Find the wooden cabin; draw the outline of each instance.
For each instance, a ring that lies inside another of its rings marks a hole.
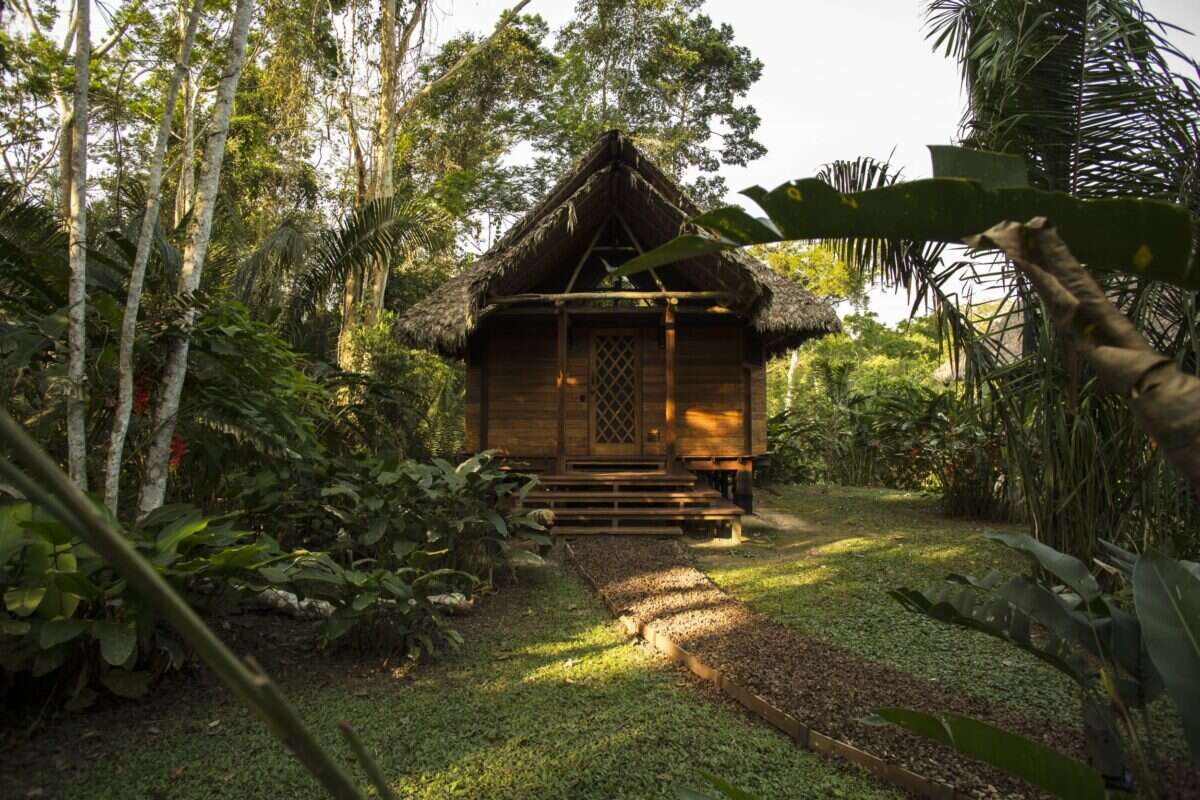
[[[766,359],[810,338],[841,330],[831,306],[739,250],[698,258],[629,277],[613,278],[612,271],[635,255],[675,237],[700,209],[627,137],[616,131],[604,135],[570,173],[487,253],[402,316],[396,328],[404,342],[467,362],[466,445],[471,452],[494,448],[521,468],[540,472],[544,487],[529,500],[555,509],[556,532],[675,532],[688,522],[733,521],[752,505],[753,464],[767,455]]]

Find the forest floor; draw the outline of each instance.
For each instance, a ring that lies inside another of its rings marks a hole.
[[[338,721],[351,720],[403,798],[673,798],[672,786],[702,786],[701,769],[724,777],[764,798],[878,798],[895,796],[853,768],[797,749],[789,740],[751,719],[716,692],[642,646],[633,645],[597,599],[571,571],[553,566],[523,570],[519,583],[483,600],[475,612],[457,621],[466,642],[461,652],[414,668],[351,652],[316,653],[312,625],[277,616],[246,614],[217,623],[218,631],[240,651],[257,655],[323,741],[348,763],[351,757],[335,731]],[[197,670],[168,678],[150,699],[51,719],[27,741],[0,755],[0,798],[241,798],[320,798],[322,792],[267,733],[209,674]]]

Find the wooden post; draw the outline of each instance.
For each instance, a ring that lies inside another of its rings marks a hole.
[[[567,313],[565,305],[559,303],[556,310],[557,314],[557,366],[558,412],[557,459],[557,472],[561,474],[566,471],[566,402],[567,380]]]
[[[676,335],[674,303],[669,301],[663,315],[664,335],[665,381],[665,412],[664,410],[666,464],[668,471],[673,467],[676,455]]]
[[[483,339],[477,348],[480,360],[479,369],[479,433],[478,450],[483,451],[488,449],[489,423],[489,391],[488,387],[489,377],[489,367],[487,354],[488,346],[488,339]]]
[[[743,378],[743,426],[744,456],[749,459],[753,454],[753,375],[748,354],[753,340],[747,329],[742,328]],[[739,469],[735,476],[735,502],[748,513],[753,513],[753,496],[752,467],[746,470],[744,464],[740,464]]]

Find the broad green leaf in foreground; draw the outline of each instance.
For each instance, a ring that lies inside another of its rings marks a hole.
[[[902,708],[882,708],[869,722],[875,724],[892,723],[929,739],[951,747],[959,752],[987,763],[1043,789],[1064,800],[1100,800],[1105,797],[1105,785],[1101,775],[1084,763],[1059,753],[1039,743],[981,721],[951,713],[932,715]]]
[[[959,242],[1006,220],[1025,221],[1039,216],[1049,218],[1078,259],[1094,270],[1127,272],[1170,282],[1188,288],[1200,288],[1200,268],[1192,254],[1192,222],[1186,209],[1175,204],[1138,198],[1085,200],[1020,185],[1013,156],[975,151],[952,153],[956,148],[935,149],[935,177],[845,195],[815,177],[787,182],[770,191],[755,186],[743,192],[763,210],[767,217],[757,217],[737,206],[727,206],[696,217],[691,222],[705,233],[683,235],[626,263],[615,274],[628,275],[673,262],[745,246],[789,240],[864,239]],[[941,170],[969,173],[965,176],[949,176]]]
[[[1183,720],[1184,731],[1194,761],[1200,764],[1200,580],[1180,563],[1152,552],[1141,555],[1134,568],[1133,578],[1135,605],[1148,650]]]

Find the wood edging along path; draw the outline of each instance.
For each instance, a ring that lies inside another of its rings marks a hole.
[[[644,640],[673,662],[683,665],[699,679],[712,683],[720,691],[752,714],[786,735],[799,747],[813,752],[846,760],[868,771],[873,777],[914,795],[932,800],[963,800],[972,796],[961,792],[953,787],[927,778],[818,731],[773,705],[687,651],[657,629],[654,623],[640,623],[630,616],[619,611],[580,562],[570,543],[566,541],[565,548],[572,565],[630,635]]]

